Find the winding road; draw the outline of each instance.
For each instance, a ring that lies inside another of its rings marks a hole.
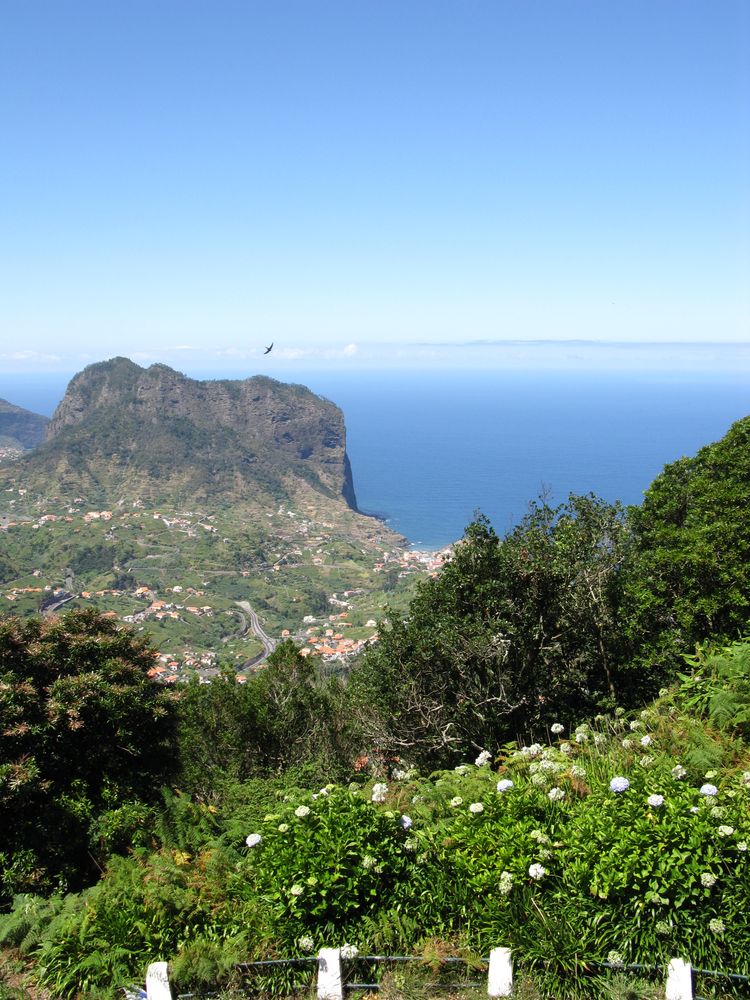
[[[264,648],[264,652],[243,664],[244,667],[252,666],[261,663],[273,652],[277,645],[277,641],[268,635],[261,625],[257,614],[251,606],[248,601],[236,601],[237,606],[248,616],[251,630],[261,642]]]

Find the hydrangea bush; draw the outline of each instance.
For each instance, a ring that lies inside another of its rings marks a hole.
[[[90,955],[97,949],[137,972],[152,958],[175,957],[177,968],[195,968],[200,953],[207,968],[228,969],[236,958],[310,954],[325,944],[404,953],[437,938],[483,956],[495,945],[510,945],[521,963],[572,972],[581,960],[605,962],[614,953],[625,963],[664,963],[673,956],[685,957],[698,967],[750,973],[750,873],[750,760],[747,743],[700,728],[667,699],[631,720],[620,713],[571,729],[573,739],[552,732],[547,740],[485,751],[450,770],[422,777],[410,769],[308,793],[291,790],[263,817],[258,816],[240,832],[234,816],[212,816],[202,849],[165,847],[115,860],[98,886],[65,902],[68,919],[51,926],[38,957],[57,996],[92,978]]]

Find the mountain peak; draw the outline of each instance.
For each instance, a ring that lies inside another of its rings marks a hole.
[[[119,357],[90,365],[73,377],[49,424],[45,445],[13,465],[15,473],[46,492],[69,492],[90,497],[131,500],[137,497],[183,502],[209,499],[255,507],[305,494],[356,509],[343,417],[338,407],[302,386],[282,383],[261,375],[239,380],[194,380],[161,363],[142,368],[127,358]]]

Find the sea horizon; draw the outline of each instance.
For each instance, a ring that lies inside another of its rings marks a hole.
[[[745,373],[644,372],[369,372],[298,370],[283,380],[303,384],[341,407],[347,430],[347,443],[359,510],[379,517],[418,549],[440,549],[459,539],[477,512],[487,516],[498,534],[505,534],[523,519],[530,502],[543,495],[552,504],[563,502],[570,493],[593,493],[612,503],[637,504],[662,467],[722,437],[734,421],[750,413],[750,391]],[[0,397],[49,417],[62,397],[69,378],[64,374],[28,375],[0,375]],[[197,372],[191,378],[239,377],[236,373]]]

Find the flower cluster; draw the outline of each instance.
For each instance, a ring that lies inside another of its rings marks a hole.
[[[258,846],[262,843],[262,838],[261,834],[257,833],[253,833],[248,835],[245,842],[248,847],[251,848]]]
[[[513,874],[504,869],[500,876],[498,884],[498,890],[501,895],[505,896],[509,895],[513,887]]]
[[[496,788],[499,793],[503,793],[509,790],[514,787],[514,783],[512,780],[505,778],[507,779],[500,779],[497,783]]]
[[[484,806],[482,802],[474,802],[469,805],[469,811],[473,814],[481,814],[484,810]]]
[[[475,760],[475,764],[477,767],[481,767],[489,763],[492,758],[492,756],[490,752],[486,750],[482,750]]]
[[[294,814],[299,819],[306,818],[310,813],[310,808],[305,805],[300,805],[295,809]]]
[[[377,783],[372,786],[371,799],[373,803],[381,803],[385,801],[388,790],[387,784],[383,783]]]
[[[613,778],[612,778],[609,784],[610,790],[615,793],[621,793],[626,791],[630,788],[630,783],[628,779],[622,776],[618,776]]]

